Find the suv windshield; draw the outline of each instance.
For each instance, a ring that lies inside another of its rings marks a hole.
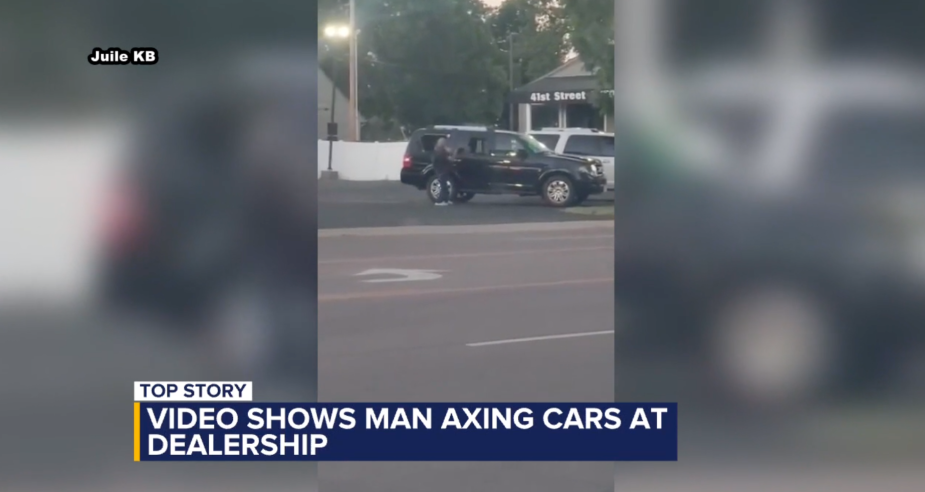
[[[560,137],[559,135],[552,134],[539,134],[535,135],[529,135],[533,138],[542,144],[548,149],[554,149],[559,141]]]
[[[541,142],[532,136],[528,135],[519,135],[520,138],[524,143],[527,149],[532,153],[543,153],[550,152],[552,151]]]
[[[505,132],[498,132],[495,136],[495,140],[493,152],[501,154],[513,154],[520,150],[527,150],[530,154],[535,154],[551,152],[547,147],[532,137],[528,135]]]

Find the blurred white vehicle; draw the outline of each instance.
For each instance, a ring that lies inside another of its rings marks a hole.
[[[602,163],[607,182],[607,190],[613,190],[614,184],[615,147],[614,133],[606,133],[595,129],[577,128],[546,128],[528,133],[542,143],[555,153],[597,159]]]

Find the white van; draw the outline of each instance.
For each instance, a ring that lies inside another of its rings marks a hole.
[[[607,179],[607,189],[614,189],[614,171],[615,151],[614,134],[600,131],[595,129],[579,128],[543,128],[545,129],[528,132],[529,134],[554,152],[560,154],[588,157],[600,160],[603,165],[604,173]]]

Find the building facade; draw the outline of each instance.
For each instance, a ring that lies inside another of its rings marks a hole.
[[[509,103],[517,105],[517,131],[524,132],[546,128],[591,128],[607,131],[613,131],[613,114],[602,115],[594,103],[599,94],[611,98],[613,94],[612,88],[599,90],[597,77],[587,69],[579,57],[574,57],[563,65],[542,77],[516,89],[510,94]]]

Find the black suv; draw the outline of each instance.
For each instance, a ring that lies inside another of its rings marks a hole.
[[[306,54],[298,52],[275,59],[243,58],[218,63],[213,67],[195,67],[185,74],[162,81],[150,99],[141,100],[136,110],[138,129],[113,192],[113,202],[105,210],[99,278],[102,303],[106,309],[133,318],[139,316],[156,320],[151,326],[176,329],[201,342],[205,363],[216,362],[234,372],[256,370],[246,377],[275,376],[277,370],[292,376],[304,373],[304,364],[314,364],[314,311],[305,309],[305,299],[314,298],[316,226],[314,163],[301,158],[315,152],[313,141],[304,137],[317,131],[309,109],[313,102],[305,88],[317,82],[316,72],[305,63]]]
[[[558,155],[530,136],[485,127],[435,126],[415,131],[411,136],[404,158],[401,174],[401,182],[426,191],[430,200],[436,200],[440,190],[432,166],[433,147],[440,137],[447,138],[449,147],[455,150],[455,161],[453,201],[457,203],[467,202],[477,194],[517,194],[521,196],[540,195],[548,205],[559,207],[573,206],[581,203],[590,195],[603,193],[607,181],[600,160]]]
[[[715,169],[685,164],[691,153],[665,152],[667,137],[625,128],[626,146],[618,179],[614,286],[619,325],[615,354],[617,393],[638,401],[681,400],[680,394],[721,396],[708,401],[737,402],[756,408],[807,408],[835,397],[858,398],[917,380],[925,346],[925,137],[925,96],[921,79],[913,79],[904,93],[906,76],[870,71],[821,73],[806,82],[815,98],[754,95],[740,101],[729,97],[730,90],[690,100],[700,128],[728,137],[729,170],[720,180],[715,173],[694,174],[694,169]],[[794,128],[802,128],[804,138],[777,138]]]

